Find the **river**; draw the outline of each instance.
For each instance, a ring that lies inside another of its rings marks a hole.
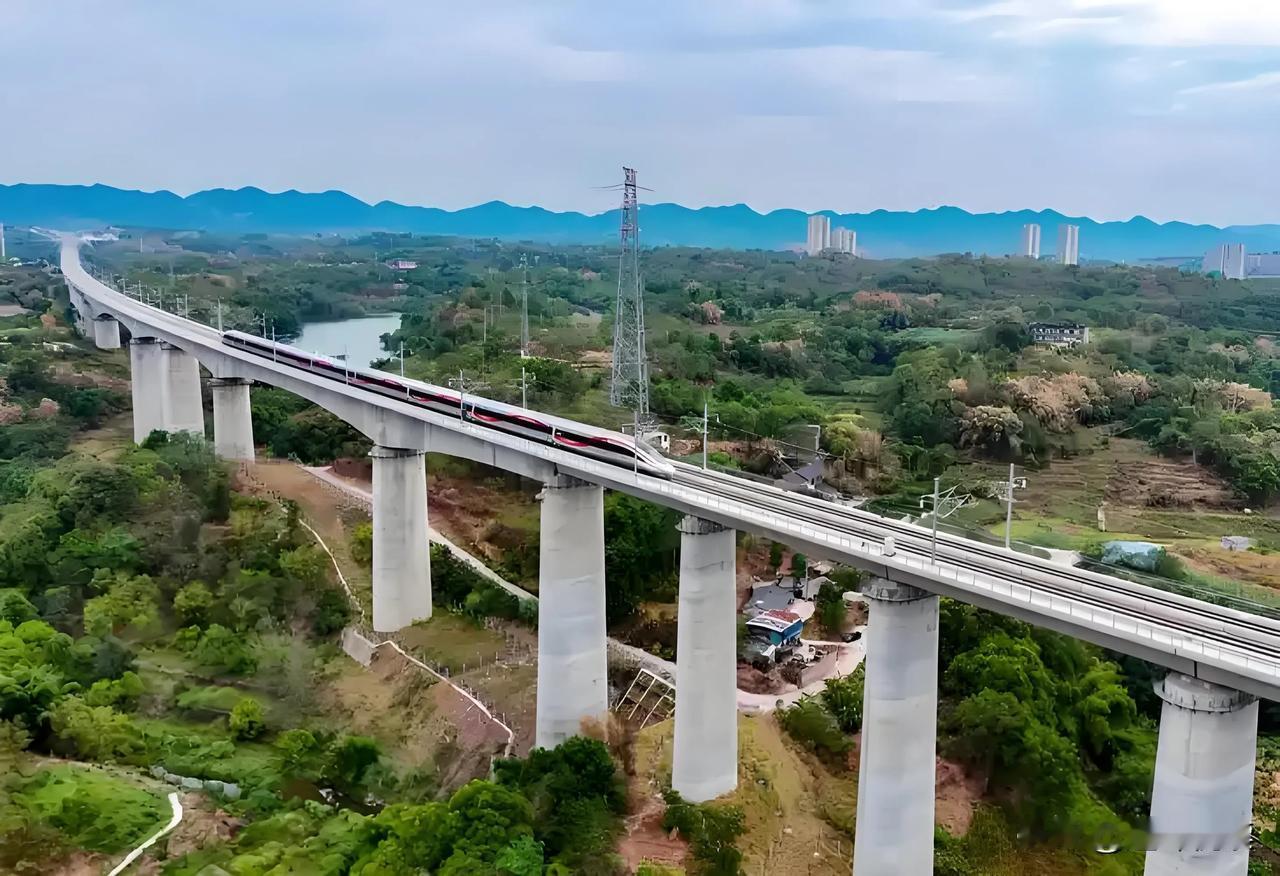
[[[301,333],[292,345],[298,348],[328,356],[340,356],[345,353],[350,364],[359,367],[365,367],[375,360],[387,357],[388,353],[381,348],[380,337],[395,330],[400,326],[400,314],[384,314],[343,320],[307,323],[303,324]],[[398,366],[388,366],[398,370]]]

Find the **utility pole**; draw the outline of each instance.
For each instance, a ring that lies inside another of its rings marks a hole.
[[[460,419],[465,420],[465,396],[468,384],[463,371],[460,368],[457,378],[450,378],[447,382],[449,386],[458,389],[460,400]],[[473,390],[485,388],[487,384],[478,381],[474,381],[469,384]]]
[[[643,285],[639,270],[638,255],[638,211],[636,170],[624,167],[623,199],[620,215],[620,253],[615,313],[610,401],[613,406],[633,408],[636,421],[649,421],[648,375],[644,320]]]
[[[536,375],[530,377],[522,364],[521,377],[522,408],[527,409],[527,390],[530,382],[536,383]]]
[[[704,410],[702,434],[702,467],[705,471],[708,467],[708,428],[709,424],[708,409],[708,403],[704,396]]]
[[[400,376],[403,380],[405,376],[404,363],[404,345],[402,341],[399,346],[399,356]]]
[[[521,324],[521,358],[527,358],[529,354],[528,295],[528,273],[527,254],[522,253],[521,258],[522,279],[521,290],[522,319]]]
[[[933,492],[920,497],[919,503],[922,510],[928,500],[932,500],[932,521],[931,562],[936,562],[938,522],[940,518],[949,516],[959,509],[972,504],[972,494],[966,494],[959,496],[954,495],[957,487],[953,486],[944,492],[940,492],[940,477],[935,477]]]
[[[217,331],[222,332],[223,331],[222,308],[222,303],[220,298],[217,298],[216,309]]]
[[[1015,488],[1026,489],[1028,480],[1024,477],[1015,477],[1015,464],[1010,463],[1007,483],[1004,488],[1003,498],[1006,504],[1005,539],[1004,545],[1006,550],[1011,549],[1011,522]]]
[[[939,514],[939,499],[940,477],[935,477],[934,482],[932,498],[932,526],[931,549],[931,562],[936,563],[937,535],[937,531]]]

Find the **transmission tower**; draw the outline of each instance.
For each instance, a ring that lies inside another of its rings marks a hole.
[[[527,255],[522,252],[521,257],[522,280],[521,289],[522,315],[520,344],[521,358],[527,358],[529,354],[528,294],[528,282]]]
[[[615,406],[632,408],[637,424],[647,423],[649,416],[648,379],[644,321],[643,290],[638,261],[638,230],[636,170],[624,167],[623,200],[621,210],[620,235],[620,255],[612,357],[612,376],[610,390],[610,403]]]

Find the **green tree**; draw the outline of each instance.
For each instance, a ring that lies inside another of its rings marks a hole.
[[[539,876],[543,873],[544,859],[543,845],[531,836],[521,836],[499,853],[494,863],[496,870],[501,874],[510,874],[510,876]]]
[[[319,769],[319,757],[322,747],[314,735],[306,729],[294,728],[282,732],[275,738],[274,747],[279,757],[279,771],[287,777],[312,777]]]
[[[615,491],[605,498],[604,520],[607,588],[606,593],[606,614],[610,623],[616,623],[630,616],[641,602],[650,596],[653,587],[671,574],[675,566],[678,535],[676,528],[678,512]]]
[[[8,621],[10,624],[17,625],[27,621],[37,619],[38,613],[35,608],[20,590],[13,588],[0,589],[0,620]]]
[[[784,553],[784,546],[775,540],[770,543],[769,556],[769,562],[770,568],[776,572],[781,565]]]
[[[523,837],[532,836],[533,810],[531,803],[519,793],[491,782],[475,780],[456,791],[449,801],[450,821],[454,829],[453,855],[460,855],[482,862],[493,862],[504,849]]]
[[[278,559],[281,572],[310,590],[318,589],[328,584],[331,563],[327,555],[317,547],[307,545],[282,553]]]
[[[349,735],[334,741],[327,749],[322,777],[349,792],[355,791],[363,781],[367,772],[379,760],[381,753],[377,742],[369,737]]]
[[[108,706],[90,706],[79,696],[68,696],[59,701],[50,711],[50,724],[56,737],[70,749],[70,753],[83,759],[94,760],[114,760],[126,757],[140,750],[141,738],[131,719]]]
[[[213,624],[201,634],[191,653],[196,662],[205,667],[224,670],[229,673],[239,675],[250,674],[256,670],[257,664],[254,646],[242,635],[219,624]]]
[[[242,740],[251,740],[260,737],[266,730],[263,708],[258,701],[250,697],[243,697],[233,707],[228,719],[228,726],[235,738]]]
[[[186,626],[201,626],[208,622],[210,610],[214,603],[214,597],[207,585],[200,581],[194,581],[180,588],[174,596],[172,605],[179,622]]]
[[[88,600],[84,607],[84,621],[86,629],[95,636],[104,636],[112,634],[126,626],[142,629],[152,626],[159,620],[159,586],[147,575],[132,576],[121,574],[109,575],[95,574],[93,585],[101,594]]]
[[[802,554],[797,552],[792,555],[791,562],[791,573],[794,578],[804,578],[807,570],[807,558]]]

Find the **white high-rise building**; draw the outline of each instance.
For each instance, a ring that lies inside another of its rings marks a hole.
[[[846,228],[838,227],[832,230],[831,248],[837,252],[849,254],[855,254],[856,248],[856,232]]]
[[[1244,244],[1221,244],[1206,252],[1202,265],[1202,269],[1205,274],[1216,272],[1226,279],[1244,280],[1246,273],[1246,264],[1248,260]]]
[[[1041,225],[1034,223],[1023,225],[1022,232],[1022,242],[1019,255],[1037,260],[1040,256],[1041,238]]]
[[[1079,226],[1067,224],[1059,225],[1057,254],[1059,263],[1065,265],[1079,265]]]
[[[831,227],[829,217],[818,214],[808,216],[808,229],[806,251],[810,256],[815,256],[831,246]]]

